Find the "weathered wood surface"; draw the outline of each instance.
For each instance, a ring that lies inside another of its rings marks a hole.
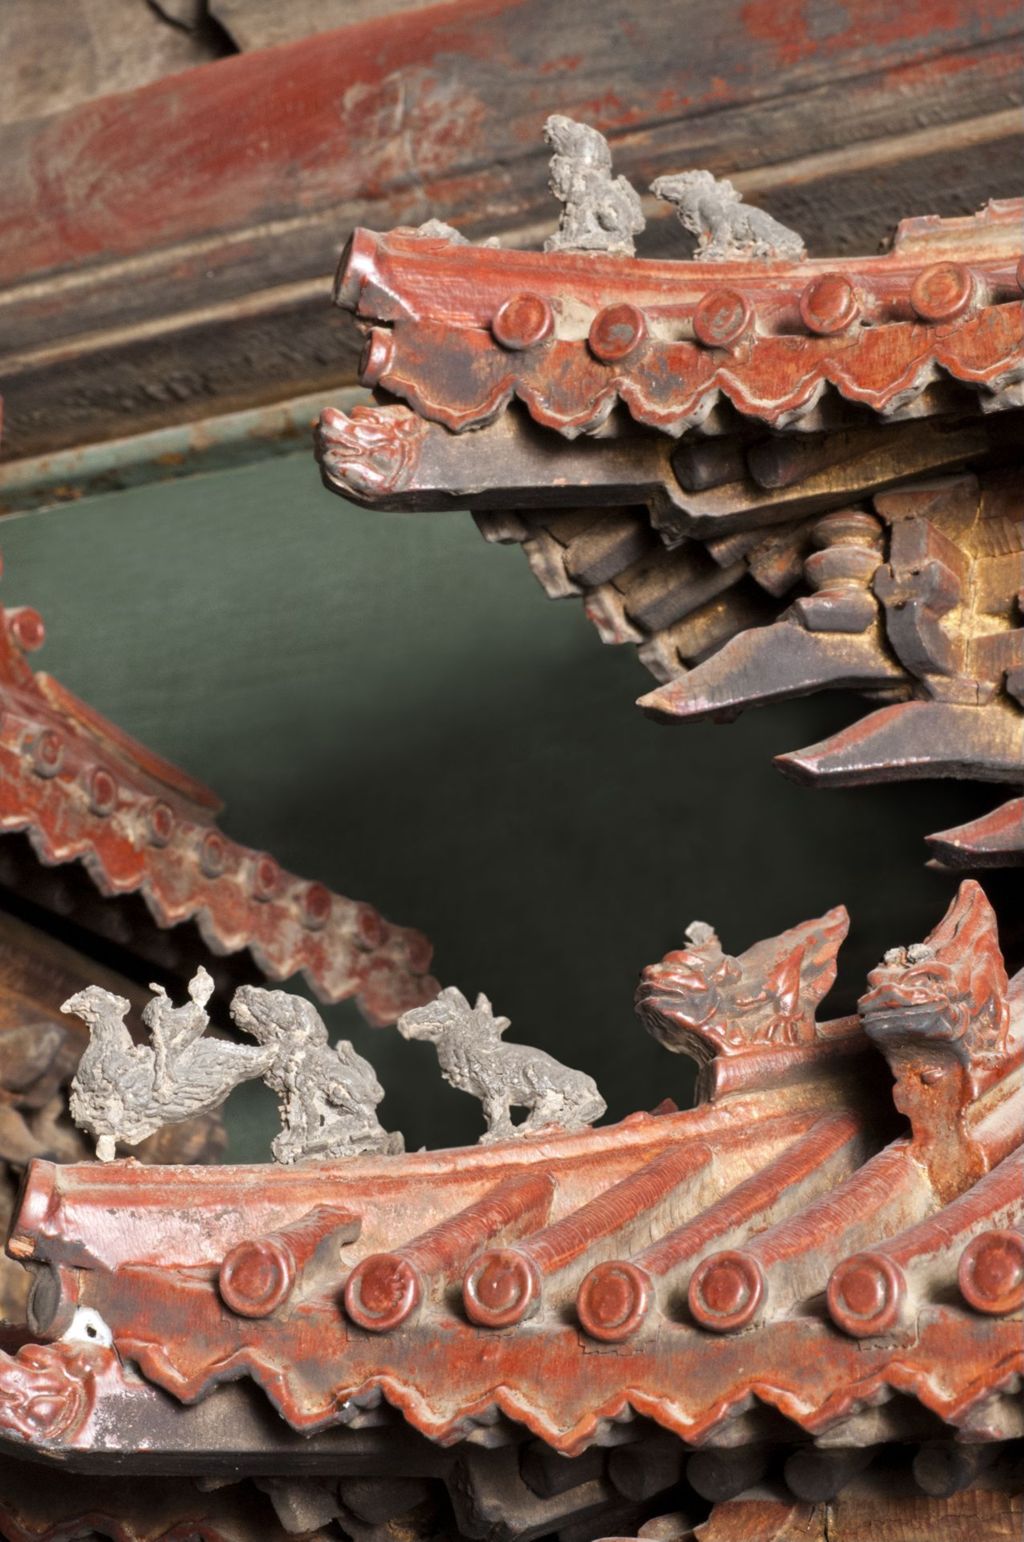
[[[0,50],[0,122],[7,123],[58,112],[85,100],[129,89],[220,56],[231,49],[223,34],[203,23],[204,0],[53,0],[5,0],[2,10],[3,46]]]
[[[285,6],[278,0],[205,0],[209,15],[223,28],[237,48],[242,52],[265,48],[352,24],[430,6],[435,0],[289,0]]]
[[[942,1501],[887,1491],[883,1483],[877,1490],[845,1495],[831,1505],[812,1506],[781,1499],[740,1499],[716,1507],[708,1521],[695,1529],[696,1542],[921,1542],[924,1538],[941,1537],[943,1542],[1007,1542],[1019,1536],[1022,1520],[1022,1496],[1006,1490],[972,1488]]]
[[[499,233],[511,244],[537,244],[556,222],[540,128],[552,108],[587,117],[609,132],[618,167],[643,188],[655,175],[692,164],[734,174],[740,190],[801,231],[816,254],[870,250],[899,216],[914,212],[962,213],[1015,187],[1023,141],[1022,21],[1015,0],[972,0],[955,9],[919,0],[894,15],[873,0],[857,0],[827,25],[809,3],[666,7],[653,0],[550,7],[538,0],[461,0],[354,22],[341,29],[219,62],[0,131],[6,195],[0,215],[0,372],[7,401],[8,456],[16,457],[343,382],[354,375],[355,347],[347,322],[326,310],[328,279],[341,242],[356,223],[381,228],[439,216],[475,235]],[[659,217],[647,230],[645,252],[685,255],[684,240],[672,218]]]

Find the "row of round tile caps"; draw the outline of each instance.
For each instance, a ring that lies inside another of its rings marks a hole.
[[[53,729],[44,729],[28,741],[27,747],[34,772],[46,780],[58,775],[63,765],[63,745],[59,734]],[[224,876],[232,864],[232,854],[237,849],[216,830],[208,830],[201,836],[198,855],[200,869],[209,880]],[[94,767],[88,774],[86,788],[91,812],[101,818],[112,815],[121,797],[115,779],[104,767]],[[283,887],[283,874],[276,861],[266,853],[252,856],[252,893],[256,900],[269,901],[279,898]],[[322,883],[307,884],[298,900],[302,923],[312,929],[319,929],[329,921],[333,903],[331,892]],[[157,800],[148,807],[144,820],[147,841],[156,848],[165,848],[176,834],[175,814],[167,803]],[[357,944],[374,948],[383,940],[382,922],[371,906],[363,906],[357,921]]]
[[[981,298],[978,281],[968,268],[950,261],[926,268],[914,279],[909,296],[912,309],[921,320],[932,323],[956,320]],[[851,327],[862,311],[852,280],[838,272],[821,275],[806,286],[798,301],[801,317],[809,331],[822,337],[837,334]],[[724,286],[707,294],[698,304],[692,317],[695,339],[707,347],[732,346],[752,330],[755,312],[749,298],[738,288]],[[536,293],[523,292],[505,301],[492,320],[492,333],[501,346],[511,351],[525,351],[546,341],[554,334],[554,316],[550,303]],[[626,301],[605,307],[595,316],[587,338],[592,353],[604,363],[621,363],[636,354],[648,337],[648,325],[643,311]],[[1017,286],[1024,290],[1024,257],[1017,267]]]
[[[880,1253],[861,1253],[840,1263],[828,1287],[828,1308],[835,1323],[853,1336],[867,1338],[896,1330],[906,1312],[907,1285],[902,1269]],[[509,1328],[527,1319],[540,1304],[545,1284],[534,1259],[514,1246],[484,1249],[463,1277],[463,1306],[472,1324],[493,1329]],[[348,1317],[366,1331],[385,1333],[400,1327],[432,1295],[432,1285],[416,1263],[399,1252],[369,1254],[357,1264],[345,1283],[344,1302]],[[687,1291],[690,1314],[700,1326],[722,1334],[738,1331],[756,1319],[768,1289],[760,1265],[741,1251],[728,1250],[709,1256],[695,1270]],[[597,1264],[580,1285],[576,1305],[580,1324],[591,1337],[609,1343],[627,1340],[656,1310],[657,1291],[650,1275],[627,1259]],[[1000,1316],[1019,1311],[1024,1300],[1024,1233],[1005,1228],[983,1232],[969,1241],[958,1263],[957,1280],[965,1303],[980,1313]]]

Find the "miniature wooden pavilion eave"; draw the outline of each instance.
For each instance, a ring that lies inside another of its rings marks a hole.
[[[848,918],[839,909],[728,961],[704,933],[645,972],[637,1007],[670,1048],[693,1046],[705,1063],[705,1102],[693,1111],[635,1115],[612,1129],[533,1135],[480,1148],[265,1169],[140,1168],[136,1163],[31,1166],[8,1247],[37,1272],[29,1319],[40,1342],[0,1362],[0,1428],[12,1452],[22,1443],[91,1471],[128,1443],[149,1409],[154,1471],[205,1442],[205,1462],[266,1460],[279,1472],[310,1469],[305,1437],[395,1422],[443,1445],[503,1445],[517,1426],[565,1455],[615,1443],[620,1426],[646,1418],[692,1446],[763,1442],[792,1427],[826,1446],[860,1446],[952,1429],[964,1441],[1006,1441],[1016,1430],[1013,1392],[1023,1371],[1019,1288],[996,1261],[1019,1246],[1022,978],[1006,982],[991,911],[978,885],[968,882],[924,946],[892,954],[874,973],[858,1019],[815,1024],[813,1006],[830,985]],[[223,1382],[251,1378],[281,1419],[254,1427],[217,1415]],[[878,1107],[876,1043],[890,1062],[909,1132]],[[702,1024],[693,1009],[715,978],[726,994]],[[187,1406],[159,1416],[152,1388]],[[345,1447],[340,1437],[321,1446],[325,1470]],[[91,1352],[81,1339],[83,1321],[104,1336]],[[52,1383],[53,1395],[33,1412],[35,1392]]]
[[[390,925],[371,904],[353,901],[285,871],[271,854],[246,847],[223,834],[215,820],[222,806],[215,793],[131,737],[48,674],[33,671],[26,655],[42,646],[46,633],[41,616],[28,606],[0,611],[0,832],[25,835],[37,862],[45,867],[79,863],[105,901],[137,894],[159,929],[195,922],[206,949],[224,955],[248,949],[261,973],[278,980],[302,973],[321,1000],[355,999],[371,1022],[392,1023],[401,1012],[437,993],[429,972],[431,946],[420,932]],[[103,930],[102,904],[80,903],[82,924]]]
[[[1020,184],[1023,29],[1014,0],[812,6],[733,0],[680,14],[660,0],[554,8],[545,0],[361,0],[354,22],[0,129],[8,195],[0,223],[0,366],[16,500],[76,496],[121,464],[148,481],[217,443],[294,442],[321,398],[320,465],[329,488],[368,508],[469,508],[486,540],[520,545],[546,595],[578,598],[603,643],[633,646],[656,682],[639,705],[663,724],[714,718],[817,689],[854,687],[871,702],[862,722],[779,761],[797,779],[823,785],[942,775],[992,782],[1008,802],[928,839],[936,860],[959,870],[1024,862],[1024,199],[981,200]],[[704,923],[642,976],[637,1012],[662,1045],[698,1059],[698,1107],[659,1106],[602,1129],[539,1127],[478,1148],[214,1169],[81,1161],[78,1133],[30,1163],[10,1238],[11,1267],[31,1284],[29,1315],[0,1349],[0,1532],[22,1542],[97,1532],[129,1542],[195,1535],[221,1542],[343,1535],[354,1542],[741,1542],[891,1536],[996,1542],[1021,1524],[1024,1267],[1024,972],[1008,980],[990,904],[971,879],[927,939],[886,953],[852,1017],[817,1021],[848,920],[842,907],[731,957]],[[34,611],[0,613],[0,883],[20,893],[18,863],[80,906],[176,928],[176,973],[193,938],[279,980],[300,971],[321,999],[351,998],[379,1026],[435,994],[427,940],[224,835],[216,795],[130,738],[24,657],[43,640]],[[552,227],[539,123],[548,108],[602,115],[618,171],[642,187],[688,155],[807,239],[811,260],[691,262],[667,205],[642,196],[648,242],[641,258],[530,251]],[[65,1085],[84,1038],[27,993],[17,1009],[60,1047],[23,1103]],[[145,1156],[184,1164],[218,1146],[216,1119],[159,1131]],[[907,210],[931,206],[954,218],[905,220],[884,256],[858,257]],[[356,227],[337,286],[344,315],[326,310],[340,235]],[[80,994],[85,960],[66,960],[44,984]],[[358,378],[376,404],[352,410]]]
[[[322,414],[318,448],[326,484],[361,505],[418,511],[468,505],[487,539],[520,544],[550,597],[578,596],[604,643],[632,644],[661,685],[639,704],[664,722],[733,715],[744,706],[846,685],[869,692],[880,707],[851,730],[779,760],[798,779],[837,785],[951,774],[1019,786],[1024,766],[1024,641],[1019,598],[1024,529],[1018,482],[1024,429],[1024,202],[1003,199],[967,219],[905,221],[885,255],[857,260],[665,262],[575,251],[513,252],[471,245],[440,229],[356,232],[342,260],[336,294],[368,334],[361,373],[380,405]],[[1024,820],[1016,798],[967,827],[931,837],[935,857],[958,867],[1024,861]]]

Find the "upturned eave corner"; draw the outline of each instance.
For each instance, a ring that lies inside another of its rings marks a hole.
[[[692,1446],[760,1435],[752,1406],[774,1410],[825,1446],[912,1438],[926,1411],[960,1439],[1008,1440],[1014,1427],[1012,1385],[1023,1372],[1019,1292],[1003,1257],[1020,1249],[1022,989],[1006,979],[990,905],[970,880],[925,942],[892,950],[871,976],[856,1019],[817,1022],[848,921],[841,908],[732,957],[705,922],[644,976],[637,1002],[644,1022],[670,1050],[683,1049],[721,1071],[704,1079],[705,1101],[690,1112],[637,1113],[617,1126],[586,1128],[603,1105],[590,1080],[527,1048],[509,1044],[508,1075],[529,1064],[558,1094],[525,1129],[492,1129],[492,1142],[473,1149],[352,1157],[271,1168],[143,1168],[131,1161],[30,1168],[9,1248],[41,1273],[33,1320],[50,1357],[40,1371],[33,1350],[2,1361],[0,1387],[12,1389],[6,1436],[22,1441],[24,1387],[40,1374],[77,1378],[74,1323],[97,1322],[131,1372],[122,1394],[85,1380],[97,1420],[80,1418],[44,1441],[88,1469],[100,1452],[134,1440],[136,1414],[159,1393],[172,1399],[157,1425],[163,1452],[188,1450],[201,1407],[224,1396],[224,1375],[256,1381],[280,1419],[257,1437],[265,1459],[291,1466],[295,1431],[318,1437],[384,1420],[448,1447],[485,1445],[518,1426],[567,1456],[613,1442],[621,1425],[647,1418]],[[459,1030],[474,1043],[508,1025],[454,991],[406,1015],[404,1033],[436,1043],[443,1073],[484,1100],[516,1082],[492,1082],[494,1060],[472,1085],[444,1067],[443,1034]],[[879,1107],[880,1051],[891,1062],[899,1113]],[[257,1436],[217,1424],[222,1461]],[[883,1403],[890,1412],[874,1424],[863,1412]]]
[[[48,866],[79,862],[104,901],[140,894],[158,928],[172,928],[194,920],[206,946],[217,955],[249,950],[258,968],[274,980],[302,973],[322,1000],[335,1001],[355,997],[364,1015],[377,1026],[393,1022],[405,1009],[429,999],[439,988],[429,973],[431,947],[423,933],[391,924],[369,903],[354,901],[285,871],[270,853],[246,847],[225,835],[216,822],[223,805],[216,793],[133,738],[49,674],[33,670],[29,655],[45,644],[45,625],[37,611],[25,605],[0,611],[0,832],[26,834],[38,859]],[[82,921],[89,924],[89,900],[82,900]]]
[[[1024,538],[1019,471],[1024,429],[1024,199],[993,199],[973,216],[903,220],[883,254],[855,259],[808,258],[796,233],[742,202],[730,184],[699,171],[658,178],[653,191],[674,204],[698,251],[675,262],[634,256],[634,205],[615,201],[610,157],[585,133],[577,145],[579,181],[552,166],[551,190],[563,203],[559,229],[540,252],[472,244],[444,224],[354,234],[341,265],[338,294],[366,335],[360,375],[376,401],[349,414],[325,409],[316,440],[325,486],[366,507],[417,511],[468,506],[487,540],[520,546],[549,597],[578,597],[604,643],[633,645],[658,683],[638,704],[661,723],[728,718],[747,707],[827,689],[866,691],[876,707],[850,729],[776,759],[793,779],[822,786],[953,775],[1019,788],[1024,757],[1024,651],[1019,574]],[[1024,820],[1016,797],[962,827],[929,837],[932,860],[962,871],[1024,862]],[[591,215],[610,196],[612,225],[604,240]]]

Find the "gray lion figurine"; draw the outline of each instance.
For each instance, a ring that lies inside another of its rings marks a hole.
[[[277,1051],[263,1079],[279,1097],[282,1129],[272,1144],[274,1159],[286,1164],[313,1158],[339,1158],[372,1152],[394,1154],[403,1150],[402,1136],[385,1132],[374,1111],[385,1094],[370,1064],[359,1056],[347,1040],[330,1047],[326,1026],[310,1001],[283,991],[243,985],[236,991],[231,1004],[231,1016],[236,1026]]]
[[[558,232],[544,243],[547,251],[570,250],[632,255],[635,249],[633,237],[644,229],[645,222],[638,193],[624,176],[613,177],[611,151],[604,137],[594,128],[561,115],[551,115],[545,123],[544,136],[554,152],[550,164],[549,189],[563,205]]]
[[[707,170],[693,170],[658,178],[651,186],[652,193],[675,206],[678,219],[686,230],[697,238],[696,259],[711,262],[749,259],[798,261],[806,257],[806,248],[800,236],[760,209],[745,205],[740,194],[729,180],[716,178]]]

